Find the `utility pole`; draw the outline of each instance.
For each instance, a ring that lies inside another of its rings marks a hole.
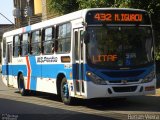
[[[30,6],[30,0],[27,0],[27,5],[25,9],[24,10],[24,15],[28,20],[28,25],[32,24],[31,23],[30,17],[32,16],[32,8]]]

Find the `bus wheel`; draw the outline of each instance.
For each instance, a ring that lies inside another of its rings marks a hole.
[[[61,98],[64,104],[69,105],[71,104],[71,99],[72,101],[71,95],[70,97],[69,92],[67,80],[66,78],[63,78],[61,82]]]
[[[18,88],[20,93],[22,96],[26,96],[27,94],[27,90],[25,89],[24,80],[23,74],[21,73],[18,78],[19,84]]]

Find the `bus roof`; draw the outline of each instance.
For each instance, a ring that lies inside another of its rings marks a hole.
[[[97,10],[108,10],[106,9],[111,10],[128,10],[133,11],[138,10],[136,11],[141,11],[145,12],[145,10],[138,9],[126,8],[91,8],[87,9],[84,9],[74,12],[67,14],[57,17],[47,20],[34,24],[24,27],[20,28],[10,31],[4,33],[3,36],[4,37],[10,36],[23,33],[30,31],[35,31],[33,30],[44,28],[50,26],[52,26],[56,24],[59,24],[67,22],[73,20],[80,18],[85,18],[85,16],[88,11]]]

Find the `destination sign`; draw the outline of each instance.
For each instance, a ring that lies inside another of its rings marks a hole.
[[[106,23],[107,25],[107,23],[112,24],[133,24],[137,23],[142,24],[150,24],[150,20],[147,12],[143,11],[139,11],[127,10],[120,10],[116,9],[118,10],[101,10],[95,11],[97,10],[91,11],[90,10],[87,14],[86,19],[87,24],[102,24]]]
[[[131,22],[129,21],[134,22],[140,22],[144,19],[143,18],[142,14],[124,14],[126,13],[118,14],[104,13],[97,13],[94,15],[94,19],[98,21],[115,21],[120,22],[118,21],[122,22],[124,21]]]

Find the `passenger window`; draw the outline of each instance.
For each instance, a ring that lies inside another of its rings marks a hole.
[[[40,35],[40,30],[39,30],[32,32],[31,43],[31,54],[34,55],[39,55],[41,52],[41,35],[40,37],[41,33]]]
[[[57,48],[58,48],[57,53],[69,53],[71,48],[71,24],[70,23],[66,23],[66,24],[61,25],[57,27],[57,33],[58,31],[57,40],[57,45],[58,43]]]
[[[7,57],[6,56],[6,38],[4,38],[3,41],[3,58]]]
[[[14,36],[13,45],[13,56],[16,57],[20,56],[21,54],[21,41],[19,35],[15,35],[17,36]]]
[[[54,43],[53,38],[54,36],[53,35],[54,31],[53,33],[53,28],[52,27],[50,28],[46,28],[44,31],[44,35],[43,46],[44,52],[42,53],[47,54],[52,54],[54,51]]]
[[[22,46],[21,44],[22,48],[22,56],[24,56],[28,55],[28,42],[29,44],[28,39],[28,33],[24,34],[22,36]]]

